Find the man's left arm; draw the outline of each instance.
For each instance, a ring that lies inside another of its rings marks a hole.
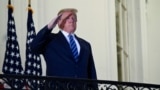
[[[92,53],[91,46],[89,45],[90,50],[89,63],[89,71],[88,69],[89,75],[89,79],[97,79],[97,77],[95,65]]]

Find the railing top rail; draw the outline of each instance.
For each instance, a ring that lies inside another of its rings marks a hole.
[[[100,84],[105,84],[120,85],[124,85],[131,86],[142,87],[140,86],[145,87],[151,87],[160,88],[160,85],[156,84],[145,83],[133,82],[122,82],[118,81],[104,80],[93,80],[89,79],[77,78],[71,78],[61,77],[47,76],[36,76],[22,75],[14,75],[4,74],[0,74],[0,79],[5,78],[9,78],[24,79],[28,79],[43,80],[50,80],[48,81],[54,80],[65,81],[63,80],[67,81],[71,81],[82,82],[92,82]]]

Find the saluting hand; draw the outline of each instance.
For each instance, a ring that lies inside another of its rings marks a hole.
[[[62,15],[61,13],[60,15],[59,15],[51,20],[48,24],[48,29],[52,30],[57,24],[58,21]]]

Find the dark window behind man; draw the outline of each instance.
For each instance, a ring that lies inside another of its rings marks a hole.
[[[46,66],[47,70],[46,72],[47,76],[69,77],[74,78],[80,78],[93,79],[97,79],[96,72],[96,71],[93,58],[90,44],[88,42],[81,38],[75,35],[76,28],[77,22],[77,14],[76,16],[77,10],[72,8],[67,8],[69,9],[63,9],[59,11],[57,17],[55,18],[48,24],[43,28],[39,31],[36,37],[33,41],[31,47],[33,51],[38,53],[43,54],[44,58],[46,62]],[[51,33],[52,29],[58,24],[60,31],[57,33]]]

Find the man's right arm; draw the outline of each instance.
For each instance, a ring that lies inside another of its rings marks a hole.
[[[31,44],[31,49],[33,52],[42,54],[44,51],[46,44],[50,41],[50,37],[49,37],[51,34],[52,29],[54,29],[57,24],[59,19],[61,16],[60,14],[59,16],[58,16],[54,18],[43,28],[39,31],[37,35],[33,40]]]
[[[47,25],[41,29],[38,33],[37,35],[33,40],[30,46],[31,46],[31,50],[36,53],[42,54],[44,50],[47,43],[47,41],[48,43],[50,39],[49,36],[51,35],[51,31],[53,31],[48,29],[48,25]]]

